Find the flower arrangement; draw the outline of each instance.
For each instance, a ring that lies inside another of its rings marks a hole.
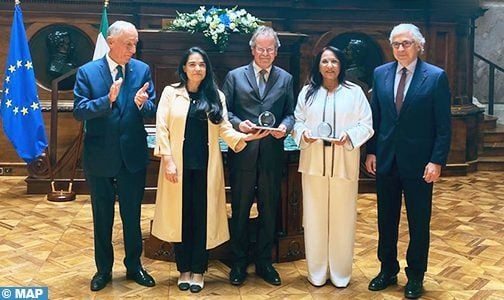
[[[180,30],[187,31],[191,33],[198,32],[202,32],[206,37],[211,39],[213,43],[217,45],[220,51],[224,51],[228,44],[229,36],[232,32],[248,34],[253,32],[264,22],[242,9],[237,10],[237,6],[230,9],[224,9],[212,7],[208,10],[202,5],[197,11],[190,13],[181,13],[177,12],[177,17],[164,29],[173,30]]]

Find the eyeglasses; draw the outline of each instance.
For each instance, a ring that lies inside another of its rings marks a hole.
[[[416,41],[410,40],[406,40],[402,42],[392,42],[391,44],[393,48],[398,49],[402,45],[404,49],[410,48],[415,42]]]
[[[260,53],[262,54],[264,53],[271,54],[275,52],[277,50],[274,48],[265,48],[255,47],[255,50]]]

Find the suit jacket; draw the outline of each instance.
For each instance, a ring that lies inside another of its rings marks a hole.
[[[418,59],[417,65],[407,92],[399,116],[396,111],[394,99],[394,82],[396,74],[397,62],[393,62],[377,67],[374,72],[373,95],[371,104],[375,134],[367,145],[367,154],[375,154],[377,162],[377,174],[385,175],[389,172],[395,159],[400,176],[406,178],[422,178],[426,164],[431,162],[445,166],[449,151],[451,135],[451,119],[449,83],[445,72],[441,69]]]
[[[111,177],[117,174],[123,161],[129,172],[134,173],[146,168],[148,161],[148,152],[146,138],[147,134],[144,128],[144,117],[155,117],[155,92],[148,65],[136,59],[131,59],[125,68],[125,78],[123,82],[116,102],[110,105],[108,95],[113,80],[105,55],[102,59],[96,60],[83,65],[78,71],[74,90],[74,116],[77,120],[85,121],[85,133],[83,155],[83,165],[86,172],[90,175]],[[149,98],[139,110],[133,100],[136,93],[145,83],[149,82],[148,94]]]
[[[260,98],[256,79],[252,62],[251,64],[234,69],[228,73],[224,82],[223,89],[226,98],[229,120],[235,129],[239,131],[239,123],[247,119],[257,124],[259,115],[265,111],[270,111],[275,115],[276,119],[275,127],[279,126],[282,122],[287,128],[287,133],[292,130],[294,123],[294,119],[293,114],[295,103],[293,91],[293,83],[292,76],[284,70],[276,66],[272,66],[263,97],[264,98]],[[268,136],[262,139],[249,142],[247,147],[239,153],[229,152],[228,157],[230,163],[230,167],[245,170],[254,170],[257,166],[257,160],[259,152],[264,153],[268,153],[268,155],[262,155],[262,162],[272,167],[282,168],[280,162],[283,158],[284,139],[277,139],[271,136]]]

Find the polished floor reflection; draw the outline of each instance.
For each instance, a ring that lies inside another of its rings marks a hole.
[[[122,264],[123,250],[121,225],[117,213],[114,231],[114,245],[116,252],[113,280],[104,290],[94,293],[89,290],[89,282],[94,272],[92,223],[89,196],[80,194],[76,201],[64,203],[47,202],[44,195],[25,195],[26,185],[22,177],[0,177],[0,286],[48,286],[50,299],[108,299],[121,298],[168,299],[189,298],[196,295],[186,292],[180,292],[176,286],[177,274],[175,264],[143,258],[144,265],[158,282],[154,288],[145,288],[125,279],[125,270]],[[500,172],[477,172],[464,177],[443,178],[435,187],[429,269],[425,281],[425,299],[504,299],[504,174]],[[249,270],[250,276],[242,287],[231,286],[227,281],[229,268],[219,261],[211,261],[204,288],[198,297],[219,299],[401,299],[406,281],[403,270],[399,275],[399,283],[381,292],[371,292],[367,290],[368,281],[378,272],[379,265],[376,256],[377,235],[376,230],[375,194],[361,194],[358,200],[358,218],[353,276],[349,286],[344,289],[335,288],[329,283],[319,288],[311,286],[306,279],[306,264],[304,260],[276,265],[284,283],[280,286],[272,286],[264,282],[254,274],[253,265]],[[153,205],[144,205],[142,216],[142,229],[144,237],[148,237],[149,223],[153,214]],[[404,213],[402,215],[399,254],[404,257],[408,239]]]

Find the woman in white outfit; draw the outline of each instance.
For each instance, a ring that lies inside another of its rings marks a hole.
[[[308,280],[312,285],[323,286],[329,278],[336,287],[347,287],[351,277],[355,231],[360,155],[360,148],[373,134],[371,109],[361,87],[345,80],[345,71],[346,65],[344,55],[339,49],[329,46],[322,49],[314,59],[308,84],[300,91],[294,115],[296,120],[293,133],[294,138],[301,150],[299,168],[302,175],[303,205],[303,218],[306,258],[308,269]]]

